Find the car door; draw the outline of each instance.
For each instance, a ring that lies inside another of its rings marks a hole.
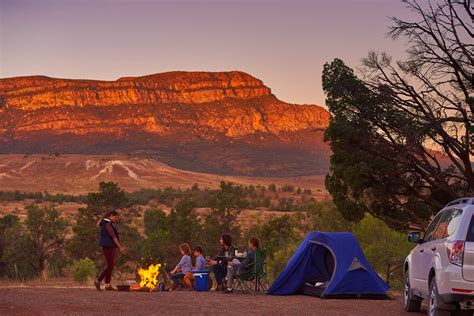
[[[434,234],[435,233],[441,218],[444,212],[439,212],[431,222],[427,228],[424,234],[422,242],[413,250],[412,255],[412,273],[413,277],[412,282],[412,288],[425,291],[425,282],[424,275],[430,271],[423,264],[424,258],[425,260],[428,258],[423,256],[426,248],[430,251],[432,250],[430,249]]]
[[[448,231],[448,227],[453,220],[458,217],[461,213],[453,209],[448,210],[444,210],[435,230],[428,238],[427,242],[423,244],[422,263],[423,271],[421,276],[422,286],[423,290],[429,291],[429,282],[428,284],[429,272],[433,265],[432,263],[435,257],[440,257],[440,265],[441,263],[441,256],[445,256],[446,252],[447,252],[445,244],[446,239],[449,235]],[[452,234],[452,226],[450,230]],[[454,221],[453,224],[457,222],[458,221]]]

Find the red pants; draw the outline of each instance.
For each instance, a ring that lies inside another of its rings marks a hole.
[[[110,285],[112,273],[114,266],[116,252],[117,248],[107,248],[103,247],[103,251],[106,261],[107,266],[106,266],[105,270],[101,273],[98,279],[99,283],[100,282],[104,279],[105,276],[105,283]]]

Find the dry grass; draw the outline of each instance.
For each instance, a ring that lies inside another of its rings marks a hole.
[[[287,184],[310,189],[314,192],[315,198],[319,200],[327,198],[328,194],[324,188],[324,175],[307,176],[283,178],[250,177],[238,176],[227,176],[187,171],[174,168],[153,159],[133,158],[123,155],[62,155],[57,157],[44,155],[0,155],[0,190],[18,190],[28,192],[42,192],[71,194],[75,195],[82,194],[97,190],[100,181],[112,181],[117,182],[119,186],[130,192],[145,188],[159,188],[170,187],[189,188],[196,183],[202,188],[218,188],[221,181],[228,181],[242,185],[259,184],[267,186],[273,182],[279,187]]]

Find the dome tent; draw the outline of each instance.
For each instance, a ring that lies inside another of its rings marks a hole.
[[[351,233],[339,233],[309,232],[305,238],[291,258],[284,269],[276,279],[268,291],[269,294],[278,295],[307,294],[327,298],[387,298],[386,293],[389,287],[372,268],[363,253],[355,236]]]

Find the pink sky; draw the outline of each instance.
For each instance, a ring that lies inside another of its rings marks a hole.
[[[405,49],[404,42],[395,42],[386,37],[389,16],[403,17],[410,13],[399,0],[317,0],[311,1],[231,0],[211,1],[189,0],[165,1],[155,0],[0,0],[0,78],[39,74],[53,77],[113,80],[123,76],[136,76],[175,70],[193,70],[212,71],[243,70],[264,81],[278,98],[291,103],[308,103],[324,105],[324,97],[321,86],[321,74],[324,63],[338,57],[354,68],[358,66],[361,58],[366,56],[369,50],[387,51],[397,59],[401,58]]]

